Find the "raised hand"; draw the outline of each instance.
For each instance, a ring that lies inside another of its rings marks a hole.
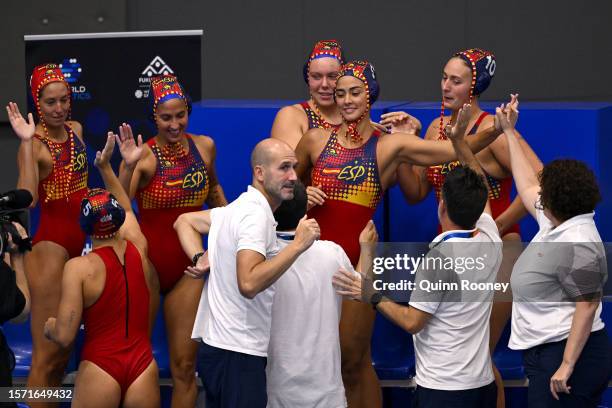
[[[519,112],[518,109],[518,94],[511,94],[511,101],[507,105],[503,104],[499,106],[496,110],[495,119],[496,127],[498,126],[505,132],[514,130],[515,125],[517,121]]]
[[[518,94],[511,94],[511,100],[506,106],[506,110],[505,112],[507,117],[513,128],[514,128],[517,122],[518,118],[518,112],[519,114],[518,107],[519,103],[518,98]]]
[[[369,220],[365,227],[361,232],[359,236],[359,242],[363,244],[372,244],[378,242],[378,236],[375,224],[372,220]]]
[[[391,133],[395,133],[399,132],[417,135],[419,134],[422,128],[421,121],[405,112],[399,111],[397,112],[392,112],[381,115],[381,119],[380,124],[386,127]]]
[[[320,236],[320,229],[318,224],[315,219],[308,219],[306,214],[299,222],[296,231],[294,239],[294,243],[296,243],[301,251],[308,249]]]
[[[95,160],[94,161],[94,166],[99,167],[109,164],[114,150],[116,136],[113,132],[109,131],[107,135],[107,140],[105,145],[102,151],[97,151]]]
[[[496,113],[494,121],[495,128],[499,131],[504,131],[514,129],[515,126],[518,119],[518,104],[519,106],[518,98],[518,94],[511,94],[511,99],[509,103],[500,105],[501,106],[496,109]],[[497,109],[501,110],[502,115],[497,115]]]
[[[445,131],[448,138],[454,141],[458,141],[462,140],[465,136],[471,115],[471,110],[472,108],[470,104],[464,104],[463,106],[459,111],[454,125],[448,124],[447,123]]]
[[[137,144],[134,138],[130,124],[123,123],[119,128],[119,136],[115,135],[116,141],[119,146],[120,153],[127,166],[133,168],[140,159],[144,150],[143,146],[142,135],[138,135]]]
[[[20,112],[17,104],[13,102],[9,102],[9,105],[6,106],[9,121],[14,131],[21,141],[28,141],[32,139],[35,133],[35,124],[32,113],[28,113],[28,120],[26,121],[23,117]]]

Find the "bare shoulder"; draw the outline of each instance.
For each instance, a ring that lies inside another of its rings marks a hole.
[[[480,130],[489,128],[490,127],[494,125],[494,123],[495,115],[490,113],[484,117],[479,127]]]
[[[302,138],[299,145],[303,145],[306,147],[311,147],[320,145],[326,143],[331,135],[332,131],[328,129],[316,128],[312,128],[307,131]]]
[[[70,259],[65,265],[64,269],[64,273],[69,275],[75,278],[83,278],[85,274],[94,273],[98,271],[103,264],[99,256],[93,253],[90,253],[84,256],[80,256]]]
[[[289,116],[295,116],[293,117],[301,116],[306,114],[303,108],[300,104],[292,104],[294,105],[289,105],[284,107],[279,110],[278,115]]]
[[[156,161],[155,156],[150,146],[146,143],[144,143],[142,156],[138,163],[138,167],[152,167],[150,166],[156,167]]]
[[[194,142],[199,149],[203,149],[207,151],[210,151],[215,149],[215,145],[214,141],[211,136],[201,135],[191,135]]]
[[[277,114],[274,121],[277,126],[299,126],[301,127],[305,125],[307,126],[308,120],[306,113],[300,104],[295,104],[286,106],[280,109]]]
[[[83,140],[83,127],[79,122],[75,121],[68,121],[65,123],[67,123],[77,136],[78,137],[82,140]]]
[[[331,135],[332,131],[328,129],[318,128],[312,128],[307,131],[303,136],[305,141],[321,140],[323,138],[328,139]]]
[[[424,139],[429,140],[436,140],[440,132],[440,119],[439,117],[432,120],[427,129],[425,134]],[[448,116],[444,116],[444,122],[448,122]]]

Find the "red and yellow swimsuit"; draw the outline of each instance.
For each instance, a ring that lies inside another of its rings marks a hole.
[[[377,163],[376,148],[380,133],[377,129],[365,144],[354,149],[342,147],[337,138],[337,132],[334,130],[312,170],[311,178],[313,186],[320,186],[328,197],[323,205],[313,207],[309,212],[309,217],[315,218],[320,225],[321,233],[321,239],[335,242],[343,248],[355,266],[359,258],[360,249],[358,237],[363,228],[372,217],[383,194]]]
[[[189,152],[179,157],[167,157],[152,137],[147,143],[154,154],[157,161],[156,171],[148,185],[142,189],[138,190],[136,196],[138,203],[142,231],[148,240],[149,250],[149,257],[156,269],[159,276],[161,292],[167,294],[183,275],[185,269],[192,261],[187,257],[181,247],[173,225],[178,216],[184,213],[201,210],[207,198],[209,189],[209,180],[206,166],[191,136],[186,134],[189,147]]]
[[[111,245],[92,250],[104,262],[106,274],[104,288],[99,298],[83,312],[83,321],[85,329],[85,338],[81,358],[97,365],[114,378],[121,386],[122,400],[130,385],[137,379],[153,360],[152,347],[148,336],[149,316],[149,302],[150,296],[143,269],[141,256],[138,250],[130,241],[126,241],[125,255],[122,263]]]
[[[88,168],[86,150],[84,145],[69,126],[65,125],[68,136],[67,140],[61,144],[47,137],[36,134],[35,137],[48,148],[54,163],[51,172],[45,179],[40,181],[38,187],[38,192],[40,207],[40,218],[39,225],[33,240],[34,244],[43,241],[51,241],[65,248],[71,258],[81,255],[85,242],[86,237],[79,225],[80,205],[87,192]]]
[[[325,129],[338,129],[340,125],[331,124],[327,122],[318,114],[314,110],[310,108],[310,106],[307,101],[302,101],[304,102],[299,103],[304,110],[307,116],[308,120],[308,129],[318,128]]]
[[[489,200],[492,212],[492,217],[495,219],[509,207],[511,203],[512,177],[508,177],[503,179],[496,179],[489,175],[485,172],[490,187]],[[453,162],[445,163],[440,165],[432,166],[427,168],[427,178],[429,182],[435,190],[436,196],[439,202],[442,186],[445,179],[445,175],[460,164],[457,160]],[[488,114],[487,112],[483,112],[477,120],[469,133],[471,135],[476,133],[479,126]],[[515,224],[507,230],[506,234],[515,232],[520,233],[519,225]],[[445,135],[438,140],[447,140]]]

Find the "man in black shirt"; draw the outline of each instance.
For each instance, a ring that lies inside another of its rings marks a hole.
[[[24,266],[23,262],[24,254],[18,250],[17,246],[12,242],[12,238],[9,233],[9,240],[1,245],[0,253],[4,254],[0,260],[0,326],[8,321],[15,322],[24,322],[27,318],[30,307],[29,292],[24,270]],[[11,373],[14,366],[14,357],[1,330],[0,331],[0,387],[7,387],[12,385],[12,378]],[[13,223],[17,231],[20,235],[22,239],[27,238],[27,234],[24,228],[17,223]]]

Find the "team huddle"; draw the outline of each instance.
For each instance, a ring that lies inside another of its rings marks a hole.
[[[373,64],[363,60],[346,61],[338,41],[317,41],[303,67],[311,99],[280,109],[272,125],[271,138],[259,141],[250,155],[252,181],[245,192],[229,204],[215,170],[216,151],[213,138],[186,133],[192,103],[175,76],[165,75],[151,79],[151,118],[158,132],[145,143],[125,122],[116,134],[111,131],[94,161],[106,188],[88,188],[88,169],[82,125],[70,119],[71,91],[57,64],[36,66],[30,84],[38,121],[30,114],[26,120],[12,101],[6,108],[13,130],[20,139],[18,187],[29,190],[40,207],[40,222],[24,264],[31,295],[32,364],[27,386],[60,386],[78,328],[84,324],[85,338],[75,384],[74,406],[103,407],[160,407],[159,374],[150,339],[162,295],[173,388],[172,407],[194,407],[197,398],[196,367],[205,390],[206,407],[322,407],[382,408],[381,388],[372,364],[370,344],[376,310],[413,336],[416,365],[414,407],[504,407],[504,382],[490,357],[511,318],[510,348],[523,351],[530,407],[596,407],[611,378],[612,362],[609,340],[600,316],[603,286],[607,278],[605,251],[593,217],[601,195],[593,172],[583,162],[564,158],[544,165],[515,128],[519,115],[517,94],[491,114],[480,109],[479,100],[496,73],[493,53],[475,48],[453,54],[442,70],[442,112],[421,137],[421,121],[405,112],[390,112],[375,123],[369,113],[381,90]],[[417,268],[409,303],[398,303],[375,284],[378,234],[371,219],[386,190],[398,183],[409,204],[425,200],[433,186],[438,202],[439,235],[433,237],[426,257],[469,257],[482,259],[477,272]],[[522,242],[518,221],[528,214],[536,219],[540,230],[524,251],[505,251],[505,245]],[[465,298],[449,289],[466,280],[480,290],[475,298]],[[512,290],[512,298],[495,303],[495,286]],[[110,164],[116,144],[122,159],[117,175]],[[197,173],[202,181],[185,187],[185,176]],[[93,251],[81,256],[86,236],[91,236]],[[425,291],[425,282],[446,283]],[[517,195],[511,199],[513,180]]]

